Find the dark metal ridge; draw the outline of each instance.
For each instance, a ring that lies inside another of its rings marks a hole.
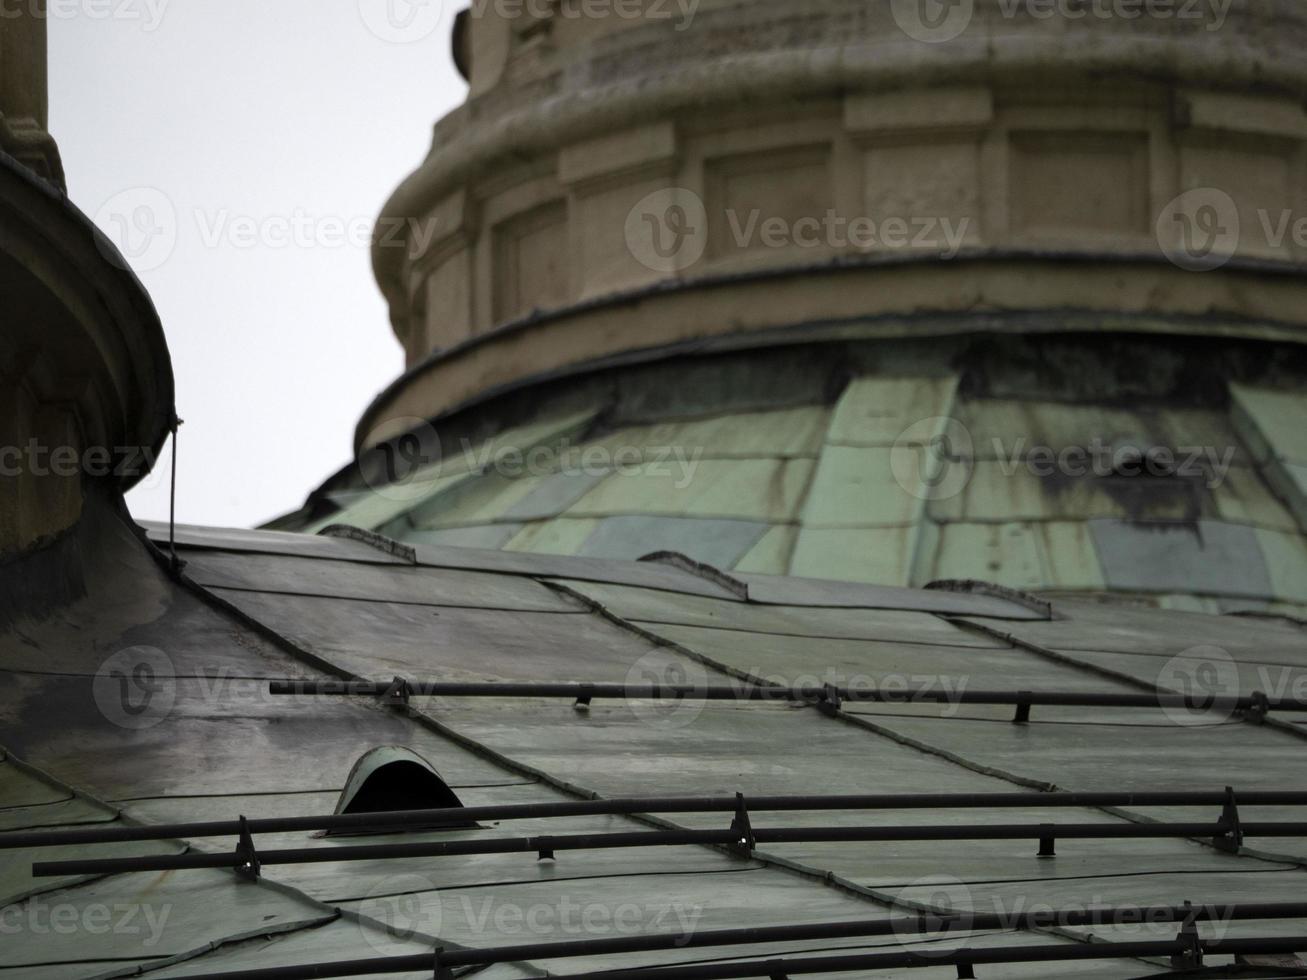
[[[352,525],[336,523],[326,527],[317,532],[318,536],[346,539],[359,542],[412,565],[418,564],[415,548],[370,530],[363,529]]]
[[[673,551],[658,551],[639,558],[638,562],[662,564],[711,582],[734,594],[744,601],[749,601],[749,592],[747,583],[733,577],[711,565],[697,561],[681,553]]]
[[[937,933],[1043,928],[1048,926],[1087,927],[1140,922],[1165,923],[1286,919],[1307,916],[1307,903],[1170,906],[1053,910],[1009,914],[980,913],[936,914],[813,924],[742,928],[543,943],[482,949],[439,950],[431,953],[196,975],[189,980],[293,980],[431,971],[438,956],[440,968],[481,967],[501,963],[666,950],[898,935],[906,941]],[[1129,944],[1097,943],[1067,944],[1048,947],[1018,947],[950,952],[875,954],[902,957],[902,962],[890,965],[921,966],[948,964],[947,956],[996,955],[1004,951],[1079,950],[1082,958],[1111,958],[1137,955],[1120,951]],[[725,968],[758,970],[740,976],[769,976],[768,962],[720,964]],[[1168,955],[1177,949],[1178,939],[1150,944],[1159,949],[1141,955]],[[700,977],[708,963],[688,967],[652,968],[656,970],[688,971],[677,976]],[[1274,941],[1307,950],[1307,939],[1293,937]],[[1266,952],[1265,947],[1241,946],[1219,952]],[[631,976],[631,970],[585,976]],[[1265,943],[1269,940],[1231,940],[1235,943]],[[1058,957],[1037,955],[1033,961]],[[792,962],[813,963],[818,961],[805,959]],[[1207,940],[1208,951],[1218,952]]]
[[[923,588],[927,590],[944,591],[962,594],[979,595],[1002,599],[1041,614],[1045,620],[1053,620],[1052,603],[1030,593],[988,582],[970,579],[964,580],[949,580],[929,581]]]
[[[380,833],[480,821],[671,813],[734,813],[739,801],[735,796],[688,797],[622,798],[541,803],[491,805],[444,809],[281,817],[247,820],[249,832],[259,834],[344,830]],[[747,796],[744,801],[751,812],[884,810],[1198,806],[1223,807],[1232,791],[1218,791],[985,793]],[[0,833],[0,849],[233,836],[240,832],[239,820]],[[1235,793],[1239,806],[1307,806],[1307,791],[1247,791]]]
[[[1113,942],[1031,946],[1016,946],[924,953],[916,952],[855,954],[764,960],[730,964],[702,964],[686,967],[656,968],[555,975],[555,980],[730,980],[755,977],[780,978],[792,975],[889,969],[957,966],[960,976],[974,976],[974,965],[1156,957],[1184,957],[1196,949],[1199,955],[1296,953],[1307,947],[1307,936],[1267,939],[1195,940],[1193,948],[1184,940],[1129,942]]]
[[[1307,629],[1307,619],[1287,613],[1265,610],[1245,609],[1222,614],[1229,617],[1244,618],[1258,620],[1281,622],[1303,629]]]
[[[961,840],[1040,840],[1041,855],[1049,853],[1044,846],[1060,838],[1082,840],[1188,838],[1223,839],[1231,829],[1224,820],[1213,822],[1156,822],[1152,823],[895,825],[850,827],[752,828],[755,843],[866,842]],[[619,833],[524,837],[268,850],[257,853],[262,866],[529,852],[551,857],[555,851],[706,845],[739,848],[739,835],[732,830],[660,830]],[[99,875],[138,872],[245,867],[248,856],[239,852],[235,858],[229,853],[199,853],[33,863],[32,877]],[[1307,822],[1240,822],[1241,837],[1276,837],[1307,838]]]

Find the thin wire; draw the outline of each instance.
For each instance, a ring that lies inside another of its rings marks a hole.
[[[177,557],[175,542],[178,439],[179,427],[185,423],[174,413],[171,426],[172,438],[171,478],[170,483],[169,542],[171,568],[174,574],[179,573],[184,564]]]

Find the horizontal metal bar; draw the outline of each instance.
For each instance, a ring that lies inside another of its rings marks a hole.
[[[747,962],[593,972],[554,975],[554,980],[737,980],[745,978],[947,966],[1143,958],[1182,955],[1189,949],[1181,940],[1157,941],[1115,942],[1002,947],[946,951],[851,954],[760,960]],[[1307,936],[1264,939],[1198,940],[1198,946],[1206,955],[1235,954],[1273,955],[1294,953],[1307,949]]]
[[[711,701],[822,701],[834,695],[844,702],[927,703],[1148,708],[1175,707],[1196,710],[1236,710],[1256,708],[1286,711],[1307,711],[1307,700],[1264,698],[1257,696],[1224,697],[1192,694],[1158,693],[989,691],[949,691],[941,689],[879,689],[871,687],[842,688],[814,686],[730,685],[634,685],[614,683],[520,683],[514,682],[458,683],[407,681],[407,691],[414,696],[465,698],[534,698],[663,700],[688,699]],[[294,680],[273,680],[268,687],[272,695],[337,696],[383,696],[392,690],[395,682]]]
[[[1098,927],[1141,923],[1180,923],[1192,916],[1198,921],[1249,921],[1307,917],[1307,903],[1249,904],[1223,905],[1081,908],[1007,914],[983,913],[940,914],[934,913],[843,922],[754,927],[537,943],[496,948],[447,950],[440,954],[441,965],[447,968],[480,967],[503,963],[699,948],[741,946],[768,943],[833,940],[896,935],[903,939],[934,934],[1057,927]],[[194,976],[190,980],[305,980],[321,977],[341,977],[431,970],[435,953],[373,958]]]
[[[736,796],[691,796],[622,798],[347,814],[311,815],[247,820],[252,835],[337,830],[380,832],[483,821],[644,814],[734,812],[739,804]],[[749,812],[825,811],[1012,808],[1135,807],[1171,806],[1222,807],[1228,799],[1227,790],[1211,791],[881,794],[859,795],[774,795],[745,797]],[[240,820],[0,833],[0,849],[230,836],[241,833]],[[1239,806],[1307,806],[1307,791],[1235,791]]]
[[[262,866],[482,854],[700,845],[738,845],[739,834],[731,830],[662,830],[637,832],[419,842],[271,850],[257,852]],[[965,840],[1207,838],[1223,836],[1229,829],[1221,822],[1125,823],[1114,824],[1041,824],[772,828],[753,828],[752,835],[757,843]],[[33,863],[33,877],[112,874],[129,872],[234,867],[231,853],[190,853],[186,854]],[[1307,822],[1240,824],[1244,836],[1279,837],[1307,837]]]

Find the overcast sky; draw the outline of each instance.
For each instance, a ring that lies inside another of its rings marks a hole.
[[[61,147],[72,199],[127,251],[159,309],[171,351],[181,429],[177,519],[189,523],[250,527],[299,505],[311,488],[350,459],[353,426],[370,399],[404,368],[370,269],[367,239],[371,224],[391,190],[424,158],[434,120],[462,101],[466,89],[449,56],[449,29],[460,0],[174,0],[52,0],[50,31],[51,128]],[[167,519],[167,457],[128,500],[140,519]]]

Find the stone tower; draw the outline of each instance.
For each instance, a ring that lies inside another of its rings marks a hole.
[[[348,523],[411,542],[623,558],[671,549],[722,569],[909,585],[957,578],[1214,610],[1307,608],[1307,414],[1303,261],[1307,253],[1307,12],[1293,0],[1054,2],[1050,0],[699,0],[544,0],[520,4],[478,2],[454,30],[455,55],[471,86],[466,104],[437,124],[431,155],[398,189],[379,220],[373,262],[409,367],[371,406],[357,428],[357,460],[278,526],[308,529]]]
[[[57,148],[48,131],[48,103],[45,0],[32,0],[6,8],[0,20],[0,149],[59,187],[63,187],[63,171]]]
[[[118,251],[67,198],[58,148],[47,130],[46,38],[47,15],[44,0],[27,0],[0,8],[0,488],[0,562],[65,541],[88,509],[121,510],[121,494],[145,476],[159,451],[173,420],[173,378],[162,329],[151,300]],[[58,587],[34,574],[23,578],[23,586],[48,599],[77,578],[75,572],[53,571]],[[59,569],[58,558],[45,567]]]

